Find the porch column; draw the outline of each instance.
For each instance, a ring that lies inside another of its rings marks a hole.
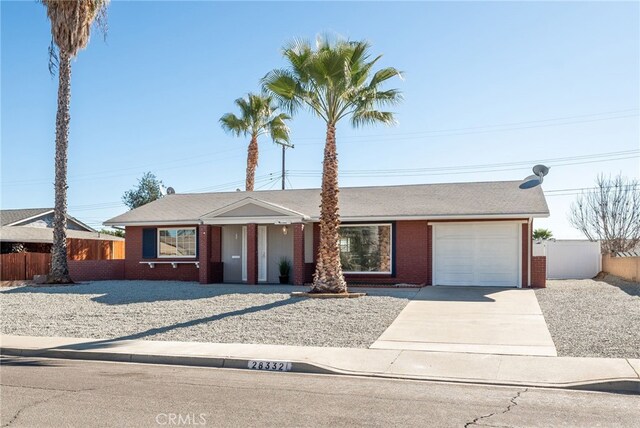
[[[258,228],[257,224],[247,224],[247,262],[246,260],[247,268],[247,284],[257,284],[258,280]]]
[[[222,244],[221,240],[222,232],[222,227],[218,226],[211,226],[210,239],[211,244],[210,273],[212,283],[222,283],[224,279],[223,276],[222,251]]]
[[[211,225],[199,225],[198,230],[198,249],[199,271],[199,280],[200,284],[207,284],[211,283],[211,271],[210,267],[211,249]]]
[[[295,223],[293,227],[293,285],[304,285],[305,273],[305,240],[304,229],[305,225],[301,223]]]

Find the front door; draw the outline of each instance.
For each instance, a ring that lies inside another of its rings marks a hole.
[[[257,250],[258,254],[258,282],[267,282],[267,226],[258,226],[258,246]],[[242,280],[247,282],[247,227],[243,225],[242,230]]]

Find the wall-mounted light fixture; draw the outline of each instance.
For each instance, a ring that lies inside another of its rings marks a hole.
[[[282,231],[283,235],[287,235],[288,231],[288,228],[285,224],[282,228]]]

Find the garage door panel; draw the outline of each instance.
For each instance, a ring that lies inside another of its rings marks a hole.
[[[449,272],[442,275],[442,285],[474,285],[475,278],[475,274],[473,272],[465,273],[460,272],[454,273]]]
[[[475,223],[471,224],[458,224],[436,225],[434,229],[434,285],[469,285],[502,286],[517,287],[519,282],[519,250],[520,246],[519,235],[519,224],[513,223],[498,223],[484,224]]]

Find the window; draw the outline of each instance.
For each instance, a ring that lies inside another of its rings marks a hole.
[[[162,228],[158,230],[158,257],[196,257],[196,232],[195,228]]]
[[[342,266],[345,273],[391,273],[391,224],[379,224],[377,225],[340,225],[340,254]]]

